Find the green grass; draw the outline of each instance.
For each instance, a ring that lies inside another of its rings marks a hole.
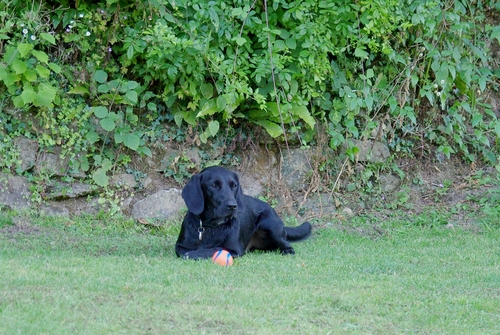
[[[35,219],[19,230],[5,216],[0,221],[0,334],[417,334],[499,334],[500,316],[500,228],[469,230],[396,224],[380,236],[360,233],[353,226],[317,229],[310,240],[295,245],[297,255],[283,256],[273,253],[253,253],[236,260],[232,267],[224,268],[207,261],[184,261],[176,258],[173,249],[177,227],[148,232],[128,221],[118,223],[85,219],[74,221]]]

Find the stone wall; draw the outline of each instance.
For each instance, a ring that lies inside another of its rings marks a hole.
[[[57,147],[50,151],[41,150],[35,142],[26,138],[18,138],[16,142],[22,164],[18,175],[0,174],[0,206],[15,210],[35,209],[46,215],[70,215],[95,214],[101,211],[119,212],[139,220],[150,219],[172,220],[182,214],[185,206],[181,196],[181,186],[164,176],[166,158],[182,154],[190,159],[195,167],[201,162],[196,149],[185,150],[169,148],[156,149],[154,158],[138,157],[133,161],[134,169],[141,172],[142,179],[137,180],[135,175],[119,171],[110,178],[110,187],[108,192],[97,186],[86,182],[86,174],[80,171],[71,171],[67,159],[61,158],[61,148]],[[328,215],[337,209],[330,193],[321,193],[311,183],[315,162],[329,156],[334,158],[335,154],[331,149],[314,147],[309,149],[293,148],[282,148],[268,149],[258,147],[242,152],[235,161],[240,162],[234,169],[238,171],[244,192],[249,195],[277,199],[279,209],[291,212],[299,208],[306,209],[312,213]],[[359,161],[384,162],[387,158],[390,151],[382,143],[371,141],[360,141],[354,144],[360,148]],[[399,178],[389,175],[383,178],[383,189],[392,192],[399,188]],[[26,171],[46,178],[33,184],[23,175]],[[66,181],[70,176],[71,182]]]

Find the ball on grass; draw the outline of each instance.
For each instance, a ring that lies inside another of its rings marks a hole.
[[[215,252],[212,258],[213,262],[222,266],[231,266],[233,263],[233,258],[229,252],[225,250],[220,250]]]

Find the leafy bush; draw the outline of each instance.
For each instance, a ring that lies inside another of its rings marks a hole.
[[[106,186],[108,171],[129,161],[131,152],[150,155],[146,136],[161,122],[173,122],[180,129],[186,124],[196,128],[201,143],[207,143],[224,128],[248,122],[259,125],[275,138],[295,138],[302,146],[314,142],[318,127],[327,131],[331,148],[338,149],[350,139],[371,138],[384,141],[395,151],[414,152],[417,144],[435,145],[445,156],[459,154],[469,161],[480,159],[493,163],[497,160],[500,123],[484,99],[486,89],[497,89],[497,74],[492,72],[492,61],[488,54],[488,40],[500,37],[500,27],[489,24],[486,15],[497,9],[493,2],[364,0],[354,2],[342,0],[266,1],[245,2],[238,0],[220,2],[196,0],[188,2],[178,0],[141,2],[121,0],[31,3],[1,0],[0,5],[0,100],[3,124],[30,123],[24,134],[36,138],[45,146],[64,145],[75,168],[93,172],[94,183]],[[0,136],[14,136],[14,127],[10,126]]]

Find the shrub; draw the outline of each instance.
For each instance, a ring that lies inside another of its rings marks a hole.
[[[498,152],[499,121],[483,97],[486,89],[496,89],[496,74],[492,73],[487,41],[500,36],[499,27],[489,24],[486,16],[494,2],[365,0],[357,1],[256,1],[249,3],[238,0],[220,2],[195,0],[188,2],[175,0],[139,2],[122,0],[30,3],[3,0],[0,9],[0,77],[2,116],[4,124],[24,122],[37,124],[26,128],[26,135],[38,138],[42,146],[63,145],[77,168],[92,170],[95,183],[107,185],[106,173],[115,166],[128,164],[131,152],[150,155],[146,137],[160,122],[173,122],[180,129],[186,124],[196,129],[201,142],[206,143],[226,128],[249,122],[263,127],[271,136],[283,139],[292,136],[302,145],[314,142],[318,127],[327,130],[330,148],[337,149],[351,138],[374,138],[386,142],[394,152],[414,153],[417,142],[435,146],[446,156],[458,154],[471,161],[481,159],[494,163]],[[8,130],[3,136],[11,136],[15,132]]]

